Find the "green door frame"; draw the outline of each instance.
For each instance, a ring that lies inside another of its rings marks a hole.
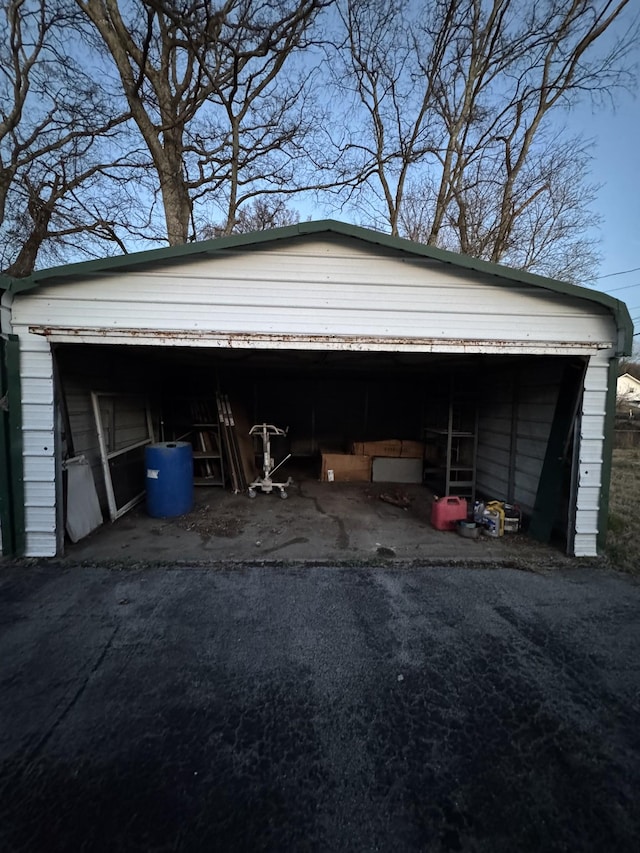
[[[24,555],[26,543],[25,536],[23,454],[19,338],[15,335],[0,335],[0,521],[2,529],[2,551],[4,556],[20,557]]]

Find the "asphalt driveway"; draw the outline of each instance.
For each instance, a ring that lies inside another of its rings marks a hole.
[[[10,851],[506,851],[636,851],[640,827],[640,585],[631,579],[587,568],[540,574],[504,569],[259,567],[148,569],[13,567],[0,565],[0,849]]]

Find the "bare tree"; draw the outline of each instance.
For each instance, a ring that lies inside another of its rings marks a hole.
[[[72,54],[65,50],[64,30],[73,7],[68,3],[43,0],[3,0],[0,7],[7,37],[0,47],[0,93],[4,106],[0,128],[0,265],[11,275],[22,276],[31,273],[43,244],[53,245],[71,234],[83,235],[82,253],[93,240],[114,242],[122,249],[112,212],[107,216],[107,197],[113,210],[117,203],[114,180],[125,181],[119,170],[131,167],[131,157],[118,155],[113,150],[128,116],[114,110]],[[87,190],[94,188],[95,210],[89,216]]]
[[[54,4],[47,5],[44,0],[4,0],[0,5],[0,17],[6,38],[0,42],[0,97],[2,101],[2,111],[0,121],[0,225],[4,220],[8,191],[19,168],[32,157],[29,147],[50,126],[52,119],[51,112],[46,110],[40,121],[31,127],[28,139],[21,143],[15,141],[17,130],[22,121],[30,91],[43,82],[39,67],[41,56],[48,52],[47,39],[60,17],[60,8]]]
[[[300,221],[299,211],[287,207],[285,200],[281,198],[266,196],[261,196],[254,198],[239,210],[231,232],[226,221],[215,225],[206,225],[202,228],[200,236],[205,239],[217,238],[225,236],[231,233],[248,233],[292,225]]]
[[[127,252],[126,238],[134,232],[136,218],[140,218],[127,194],[128,180],[125,173],[117,174],[118,162],[97,163],[83,151],[83,156],[61,151],[54,162],[46,159],[34,160],[16,176],[11,195],[11,215],[5,221],[3,229],[3,244],[0,254],[6,274],[18,277],[28,276],[39,261],[49,265],[67,260],[69,256],[103,256],[112,247],[123,253]]]
[[[255,3],[250,0],[226,0],[219,5],[209,0],[133,0],[125,5],[115,0],[76,0],[78,6],[92,21],[116,67],[131,113],[149,151],[158,179],[169,244],[174,245],[195,237],[194,204],[210,199],[211,194],[225,217],[225,230],[232,231],[240,205],[258,193],[291,191],[302,138],[311,125],[304,103],[306,78],[282,74],[295,55],[309,44],[307,35],[319,11],[332,0],[280,0],[276,3]]]
[[[132,240],[167,240],[171,246],[207,234],[229,234],[289,221],[288,201],[301,191],[330,192],[368,224],[432,244],[566,278],[584,278],[598,259],[583,233],[595,222],[590,207],[597,189],[584,179],[589,157],[587,144],[556,130],[556,117],[583,96],[602,101],[634,80],[627,68],[628,52],[640,32],[627,0],[434,0],[425,6],[408,0],[10,0],[0,0],[7,36],[0,44],[0,223],[2,230],[0,264],[23,275],[41,258],[67,252],[125,251]],[[85,41],[76,51],[65,32],[72,24]],[[332,38],[333,52],[324,65],[319,58]],[[339,14],[321,14],[334,5]]]
[[[499,211],[490,246],[485,251],[491,261],[500,261],[512,250],[514,231],[521,216],[544,194],[551,203],[558,202],[557,179],[567,176],[544,167],[550,152],[544,136],[550,126],[544,121],[552,110],[571,104],[586,91],[601,96],[630,81],[622,63],[632,44],[628,34],[600,54],[592,49],[628,4],[628,0],[592,2],[588,0],[554,0],[526,7],[514,0],[494,0],[486,17],[479,1],[470,4],[471,13],[468,58],[462,74],[440,89],[437,108],[446,129],[446,146],[439,189],[429,242],[436,242],[450,202],[456,201],[468,182],[466,173],[470,163],[473,172],[476,158],[490,159],[494,177],[500,176]],[[464,93],[458,100],[450,94],[457,88]],[[558,160],[567,163],[563,153]]]
[[[588,235],[601,220],[593,207],[599,186],[584,180],[589,171],[590,146],[573,137],[566,138],[553,134],[548,139],[544,150],[539,139],[538,156],[531,158],[514,184],[509,240],[504,245],[500,261],[511,266],[566,280],[583,281],[591,279],[599,261],[598,247]],[[455,193],[438,226],[438,246],[479,258],[491,259],[503,218],[502,205],[503,182],[500,167],[491,156],[477,158],[464,172],[465,183]],[[401,235],[420,242],[432,243],[433,214],[438,188],[427,180],[406,190],[398,229]]]
[[[375,223],[383,215],[393,233],[421,234],[423,241],[438,245],[455,243],[461,250],[484,258],[576,275],[576,266],[558,268],[554,234],[563,233],[563,248],[588,223],[592,188],[570,193],[567,182],[575,178],[567,161],[567,139],[554,137],[552,119],[579,99],[589,95],[595,101],[613,97],[618,87],[630,86],[633,78],[627,67],[628,54],[638,35],[638,19],[630,15],[620,37],[611,34],[612,25],[630,8],[629,0],[548,0],[534,4],[518,0],[436,0],[419,16],[415,5],[400,0],[387,21],[390,5],[382,0],[344,0],[342,18],[348,31],[348,50],[342,53],[354,106],[361,105],[356,120],[366,122],[367,134],[355,130],[348,150],[362,153],[355,200]],[[417,192],[423,199],[416,211]]]
[[[352,138],[342,146],[342,153],[349,161],[360,203],[369,206],[368,220],[378,225],[381,214],[376,200],[381,196],[384,213],[393,234],[398,234],[400,212],[407,180],[414,166],[425,161],[435,147],[431,117],[432,81],[417,79],[416,44],[412,32],[416,24],[415,11],[408,0],[347,0],[338,8],[346,33],[345,48],[342,52],[343,63],[334,65],[334,79],[347,104],[343,118],[345,124],[353,127]],[[446,42],[454,37],[454,30],[443,27],[440,40],[433,44],[433,65],[437,66],[446,51]]]

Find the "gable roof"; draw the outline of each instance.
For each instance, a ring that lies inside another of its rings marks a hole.
[[[628,383],[636,387],[640,390],[640,380],[631,374],[625,373],[619,376],[617,380],[619,384],[621,380],[625,380]]]
[[[633,341],[633,325],[625,303],[601,292],[427,245],[388,235],[384,233],[334,220],[318,220],[264,231],[233,235],[227,237],[70,264],[37,271],[28,277],[17,279],[7,276],[0,276],[0,289],[17,294],[60,282],[69,283],[69,279],[90,277],[118,271],[129,271],[189,258],[200,259],[226,251],[247,248],[299,237],[332,234],[355,239],[368,244],[406,253],[418,257],[431,259],[463,269],[474,271],[501,279],[503,283],[512,282],[590,301],[605,307],[613,316],[618,333],[618,355],[630,355]]]

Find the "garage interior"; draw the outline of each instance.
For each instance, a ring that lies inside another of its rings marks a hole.
[[[585,360],[567,356],[502,356],[471,354],[340,351],[112,345],[60,344],[53,345],[60,417],[60,457],[84,455],[90,463],[105,523],[84,540],[64,543],[65,555],[79,559],[115,556],[136,559],[246,559],[266,556],[293,559],[329,559],[380,556],[447,558],[459,555],[505,556],[507,547],[519,555],[542,546],[526,535],[532,523],[543,531],[535,536],[560,553],[567,550],[574,445]],[[196,474],[221,484],[197,487],[193,512],[179,519],[150,519],[143,502],[135,503],[111,524],[94,409],[96,398],[105,437],[111,450],[133,447],[112,461],[119,507],[145,490],[144,446],[151,436],[154,441],[190,440],[197,449],[193,426],[215,408],[217,392],[227,395],[242,427],[268,422],[287,429],[287,436],[272,445],[276,462],[291,452],[281,471],[295,481],[285,503],[271,493],[250,501],[246,494],[233,494],[227,464],[221,472],[210,462],[195,461]],[[452,533],[433,530],[429,520],[433,496],[447,493],[453,495],[518,504],[522,511],[522,533],[495,539],[466,540]],[[423,443],[422,472],[410,482],[395,482],[393,462],[367,482],[322,482],[322,453],[348,453],[355,443],[391,440]],[[446,434],[451,428],[466,436],[454,449],[446,481]],[[562,443],[561,465],[548,471],[550,441]]]

